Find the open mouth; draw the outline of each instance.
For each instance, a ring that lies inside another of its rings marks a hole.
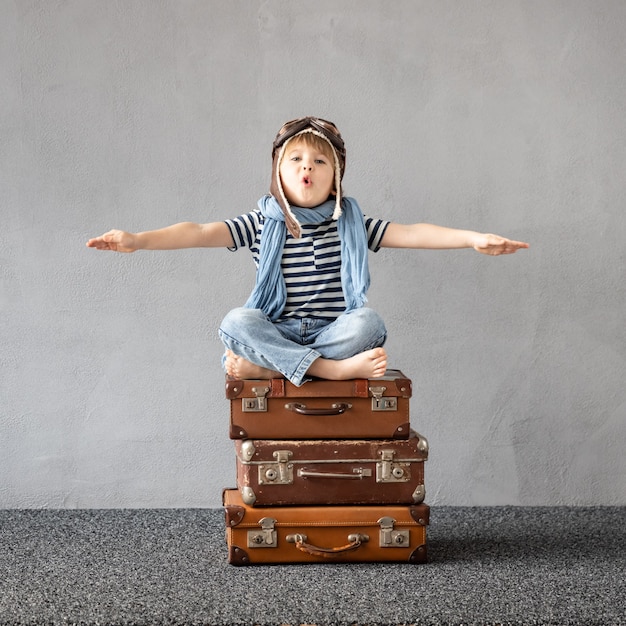
[[[302,183],[306,186],[310,186],[312,183],[311,179],[307,176],[304,176],[302,180]]]

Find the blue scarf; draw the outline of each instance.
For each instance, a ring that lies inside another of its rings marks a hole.
[[[265,219],[260,245],[259,266],[257,270],[255,287],[244,307],[249,308],[261,309],[273,322],[280,317],[286,302],[286,287],[281,268],[281,260],[287,232],[282,209],[274,197],[269,194],[259,199],[258,206]],[[368,265],[368,239],[362,212],[355,200],[351,198],[342,198],[342,214],[338,220],[338,232],[341,244],[341,277],[343,293],[346,304],[346,312],[361,307],[367,301],[366,294],[370,284],[370,277]],[[333,199],[313,208],[290,207],[300,224],[317,224],[331,219],[336,204]]]

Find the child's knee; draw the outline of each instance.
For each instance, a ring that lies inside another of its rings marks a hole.
[[[251,309],[243,307],[239,307],[231,310],[224,317],[220,325],[220,331],[232,336],[242,329],[250,326],[256,324],[263,314],[259,309]]]
[[[355,317],[351,321],[351,323],[357,322],[361,331],[369,336],[386,337],[387,331],[384,321],[378,313],[372,309],[364,307],[350,313],[350,315]]]

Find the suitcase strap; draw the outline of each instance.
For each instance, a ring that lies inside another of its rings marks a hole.
[[[286,540],[290,543],[294,543],[296,548],[304,552],[315,556],[332,557],[346,552],[350,552],[358,549],[361,545],[370,539],[367,535],[357,533],[348,535],[348,539],[349,543],[343,546],[328,548],[316,546],[307,543],[307,536],[302,534],[287,535]]]

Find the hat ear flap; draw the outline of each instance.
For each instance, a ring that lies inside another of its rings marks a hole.
[[[341,175],[341,169],[339,159],[336,151],[334,147],[330,144],[333,151],[335,164],[335,178],[336,200],[335,207],[332,218],[334,220],[338,220],[342,213],[341,202],[342,202]]]
[[[280,177],[280,164],[288,141],[274,154],[272,166],[272,176],[270,186],[270,194],[275,197],[282,209],[285,217],[285,224],[291,235],[295,238],[300,238],[301,232],[301,228],[299,223],[292,211],[283,189]]]
[[[321,132],[312,128],[307,128],[297,133],[285,141],[273,155],[272,170],[272,175],[270,187],[270,194],[276,198],[283,211],[287,228],[294,238],[300,238],[301,234],[301,227],[297,219],[293,213],[284,192],[280,175],[280,165],[287,146],[294,138],[305,133],[311,133],[321,138],[328,143],[333,154],[335,178],[335,188],[336,194],[335,205],[332,217],[333,220],[338,220],[342,213],[341,203],[342,201],[342,189],[341,185],[342,177],[342,165],[337,150],[330,140]]]

